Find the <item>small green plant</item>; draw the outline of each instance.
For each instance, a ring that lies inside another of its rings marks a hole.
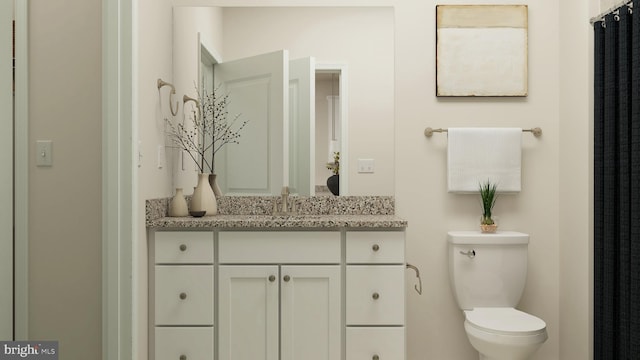
[[[485,182],[479,184],[479,191],[481,196],[483,212],[482,217],[481,224],[486,225],[493,225],[494,221],[492,218],[492,210],[497,198],[497,184],[494,183],[492,184],[489,179]]]
[[[333,163],[329,163],[326,165],[327,169],[332,170],[333,174],[335,175],[339,175],[340,159],[340,152],[334,152],[333,155],[334,161]]]

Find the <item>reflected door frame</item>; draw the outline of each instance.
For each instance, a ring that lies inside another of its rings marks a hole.
[[[339,79],[340,109],[341,127],[340,150],[340,186],[340,196],[345,196],[349,195],[349,188],[348,184],[349,174],[349,155],[348,140],[349,136],[348,127],[348,110],[349,106],[348,87],[348,65],[344,63],[316,62],[316,71],[320,71],[335,72],[340,74]]]

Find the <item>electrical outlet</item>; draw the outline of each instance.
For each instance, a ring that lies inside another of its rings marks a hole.
[[[358,173],[374,173],[375,169],[374,159],[358,159]]]

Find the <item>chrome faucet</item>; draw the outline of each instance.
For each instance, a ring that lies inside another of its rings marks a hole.
[[[296,215],[297,211],[295,200],[289,199],[290,192],[288,186],[283,186],[281,194],[281,201],[279,210],[278,208],[278,203],[277,198],[274,200],[273,215]]]

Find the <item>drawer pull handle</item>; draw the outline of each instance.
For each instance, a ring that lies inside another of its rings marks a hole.
[[[379,360],[380,359],[379,355],[375,354],[377,355],[373,355],[372,360]]]
[[[183,300],[187,298],[187,294],[185,292],[181,292],[183,293],[180,293],[179,298]]]
[[[181,244],[179,248],[181,252],[182,250],[183,252],[186,251],[187,247],[185,244]]]
[[[374,292],[372,296],[372,297],[374,300],[378,300],[380,296],[379,293],[375,292]]]
[[[274,282],[276,278],[275,275],[270,275],[268,279],[270,282]]]
[[[180,355],[179,360],[187,360],[187,356],[185,355]]]
[[[290,277],[289,275],[285,275],[283,279],[284,279],[285,282],[289,282],[290,281]]]
[[[378,244],[374,244],[372,247],[372,250],[375,252],[379,251],[380,247]]]

